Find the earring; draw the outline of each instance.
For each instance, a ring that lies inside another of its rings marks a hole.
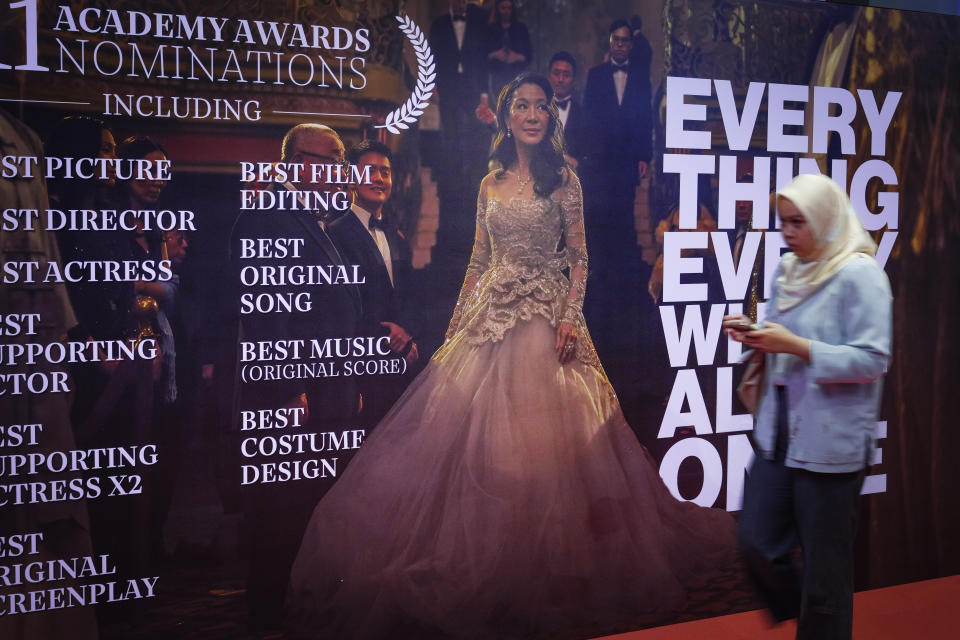
[[[506,137],[508,138],[512,137],[512,130],[508,128],[507,130]]]

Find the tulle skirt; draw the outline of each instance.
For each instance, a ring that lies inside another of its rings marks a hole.
[[[494,638],[533,637],[571,629],[603,628],[617,621],[683,609],[687,590],[732,563],[735,548],[733,519],[723,511],[674,500],[662,482],[652,459],[625,422],[614,392],[602,371],[577,361],[560,366],[554,351],[555,331],[543,317],[519,322],[501,341],[470,345],[462,332],[444,345],[368,438],[341,478],[315,508],[292,571],[288,602],[291,626],[302,636],[322,638],[397,638],[405,628],[412,637]]]

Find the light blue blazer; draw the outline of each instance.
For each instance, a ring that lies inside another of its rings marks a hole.
[[[765,319],[783,325],[796,335],[810,339],[810,364],[798,357],[785,354],[767,354],[765,388],[759,405],[755,429],[755,438],[760,454],[769,459],[774,455],[777,409],[773,384],[783,384],[788,391],[789,437],[785,466],[817,472],[847,472],[861,470],[872,458],[875,445],[875,431],[884,376],[891,360],[892,298],[889,282],[885,272],[873,258],[858,253],[817,291],[795,307],[783,312],[776,309],[776,273]]]

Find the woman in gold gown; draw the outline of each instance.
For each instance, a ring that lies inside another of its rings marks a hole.
[[[735,546],[732,518],[725,512],[675,500],[660,479],[654,461],[629,428],[591,342],[582,314],[587,268],[581,188],[576,174],[564,164],[562,137],[548,81],[538,74],[522,74],[504,88],[497,107],[499,132],[493,155],[502,168],[485,176],[480,187],[473,254],[445,342],[368,439],[341,478],[318,505],[310,521],[292,571],[288,602],[292,625],[302,635],[325,638],[414,637],[474,638],[555,637],[577,631],[605,630],[615,623],[683,608],[687,589],[730,565]]]

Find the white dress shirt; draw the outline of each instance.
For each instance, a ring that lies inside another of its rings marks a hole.
[[[462,51],[466,25],[466,20],[453,20],[453,14],[451,11],[451,20],[456,39],[458,51]],[[458,63],[457,73],[463,73],[462,63]]]
[[[623,68],[619,68],[614,71],[613,75],[617,96],[618,106],[622,104],[627,78],[627,72],[625,66]]]
[[[562,108],[559,101],[555,100],[554,101],[557,107],[560,122],[565,129],[570,112],[570,109],[572,98],[566,100],[565,104]]]
[[[355,202],[351,207],[351,211],[359,220],[363,226],[370,234],[374,240],[379,250],[385,265],[391,285],[393,285],[392,262],[389,244],[386,235],[382,229],[369,229],[369,222],[372,214],[364,209]]]

